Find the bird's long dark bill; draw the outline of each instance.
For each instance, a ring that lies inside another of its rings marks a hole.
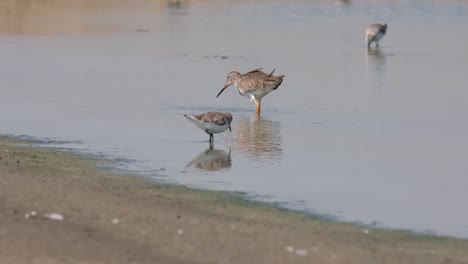
[[[223,92],[226,88],[230,86],[229,84],[226,84],[217,95],[218,98],[221,94],[222,92],[223,94]]]
[[[232,132],[231,126],[229,126],[229,131]]]

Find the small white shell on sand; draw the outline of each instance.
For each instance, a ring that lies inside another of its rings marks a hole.
[[[112,224],[117,224],[121,221],[117,218],[113,218],[111,221]]]
[[[182,229],[178,229],[177,232],[177,234],[182,235],[183,234],[183,230]]]
[[[31,217],[33,217],[37,216],[37,212],[36,211],[33,211],[29,212],[25,214],[25,218],[28,219]]]
[[[286,248],[285,246],[285,250],[288,252],[293,252],[294,250],[295,249],[291,246],[287,246]]]
[[[307,250],[305,249],[296,249],[295,251],[296,255],[303,256],[307,256],[308,254]]]
[[[63,215],[56,213],[52,213],[48,214],[44,214],[44,217],[48,218],[48,219],[61,221],[65,219],[64,218]]]

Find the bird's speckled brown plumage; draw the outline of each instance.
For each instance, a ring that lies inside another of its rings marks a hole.
[[[203,122],[210,122],[221,126],[225,124],[227,123],[225,122],[231,122],[232,120],[232,115],[229,113],[212,112],[209,112],[198,115],[194,115],[192,116]]]
[[[285,75],[273,76],[274,69],[270,74],[264,72],[259,69],[257,69],[241,75],[240,74],[240,79],[237,85],[239,88],[245,92],[250,91],[257,89],[265,90],[269,88],[273,90],[277,89],[282,82]],[[266,92],[262,97],[267,94]]]
[[[269,74],[264,72],[259,69],[255,69],[255,70],[242,74],[236,71],[231,72],[228,74],[226,83],[223,88],[218,94],[217,97],[228,87],[233,84],[235,85],[238,91],[241,95],[250,99],[256,104],[258,114],[260,111],[261,105],[261,101],[263,97],[272,91],[277,89],[281,84],[285,75],[273,76],[274,70]]]

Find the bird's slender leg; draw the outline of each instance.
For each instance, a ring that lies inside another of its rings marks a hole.
[[[206,130],[205,131],[206,133],[210,135],[209,142],[213,142],[214,137],[212,133],[211,133]]]
[[[261,100],[256,100],[258,99],[253,98],[253,102],[254,102],[256,106],[256,110],[257,114],[260,114],[261,108]]]

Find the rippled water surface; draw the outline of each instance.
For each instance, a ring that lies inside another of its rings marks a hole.
[[[51,0],[23,1],[5,0],[0,5],[0,73],[2,81],[0,103],[0,133],[73,141],[63,146],[123,158],[122,166],[162,180],[202,188],[245,192],[248,196],[294,208],[333,216],[338,219],[468,238],[468,213],[466,209],[468,178],[468,33],[468,1],[209,1],[67,1]],[[231,87],[216,99],[229,71],[245,72],[260,67],[286,76],[280,88],[264,98],[261,118],[255,115],[255,106]],[[207,135],[185,119],[182,115],[217,110],[231,112],[234,117],[232,132],[215,136],[214,148],[210,150]],[[365,26],[375,22],[388,23],[388,32],[378,49],[367,50],[364,36]]]

